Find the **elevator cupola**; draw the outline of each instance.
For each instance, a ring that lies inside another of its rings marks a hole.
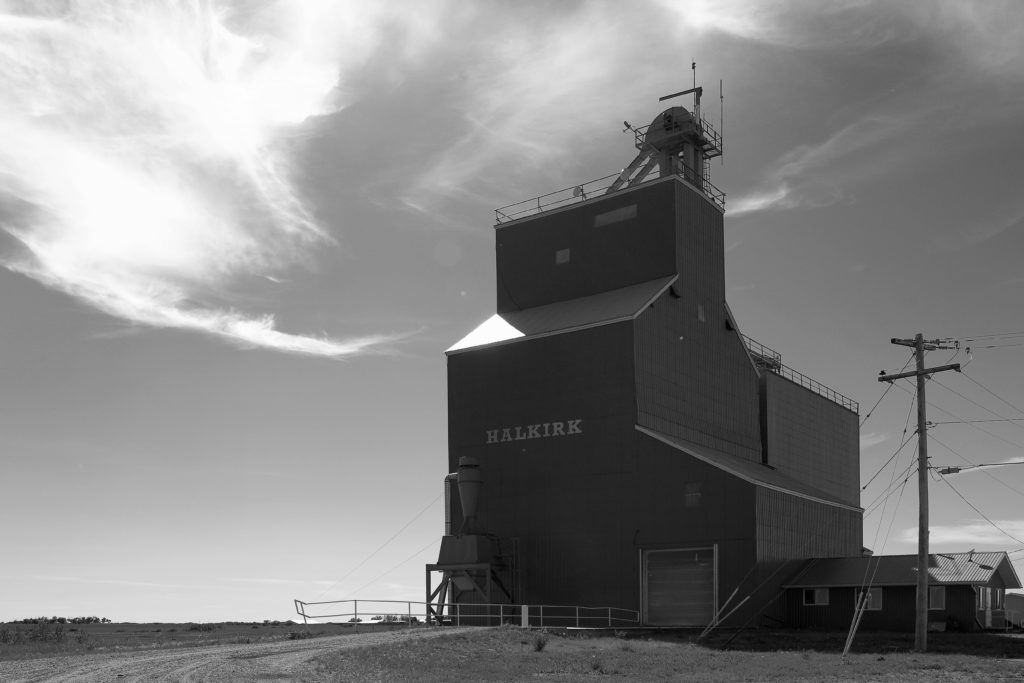
[[[701,114],[700,103],[703,87],[698,87],[663,97],[661,101],[688,94],[694,95],[694,103],[692,112],[681,106],[673,106],[658,114],[648,126],[636,128],[624,121],[625,128],[634,132],[638,154],[607,189],[607,194],[642,183],[656,168],[660,177],[675,175],[682,177],[721,206],[724,205],[724,195],[709,182],[709,160],[723,154],[722,135]]]

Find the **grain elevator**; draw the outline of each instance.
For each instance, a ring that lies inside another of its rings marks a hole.
[[[734,624],[771,614],[770,597],[785,578],[774,571],[792,559],[858,555],[861,551],[857,404],[783,364],[780,355],[745,336],[726,303],[723,235],[724,195],[709,182],[707,161],[722,153],[721,135],[699,113],[700,88],[693,88],[694,109],[672,106],[634,131],[637,155],[621,173],[498,210],[495,228],[496,313],[447,351],[449,449],[446,528],[438,561],[427,566],[427,596],[439,616],[464,603],[607,606],[637,613],[641,625],[705,626],[719,618]]]

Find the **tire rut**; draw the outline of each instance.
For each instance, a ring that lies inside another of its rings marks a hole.
[[[352,634],[321,637],[298,642],[290,641],[241,645],[231,644],[184,648],[172,652],[147,650],[128,652],[86,654],[0,662],[0,680],[21,683],[80,683],[154,681],[201,683],[227,683],[260,680],[300,681],[318,679],[313,660],[317,656],[341,650],[352,650],[410,639],[435,638],[461,629],[433,629]]]

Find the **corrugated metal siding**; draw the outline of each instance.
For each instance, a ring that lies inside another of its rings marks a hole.
[[[724,276],[723,226],[721,214],[690,188],[680,183],[677,187],[677,247],[679,280],[674,288],[679,298],[665,294],[636,320],[636,348],[638,423],[651,429],[758,462],[761,458],[759,415],[758,378],[738,334],[726,327]]]
[[[835,557],[860,554],[862,539],[862,517],[860,512],[848,510],[772,490],[759,487],[757,491],[757,556],[759,562],[771,562],[811,557]]]
[[[781,376],[766,371],[761,379],[765,404],[763,408],[767,463],[782,472],[834,495],[853,505],[859,504],[859,428],[856,414],[817,394]]]
[[[871,573],[879,585],[900,585],[915,586],[917,579],[917,555],[900,555],[896,556],[854,557],[837,557],[816,561],[792,584],[802,586],[859,585],[865,573]],[[993,587],[1003,587],[1003,580],[998,570],[1008,564],[1008,558],[1005,552],[987,553],[934,553],[929,555],[928,564],[929,582],[934,583],[957,584],[981,584]]]

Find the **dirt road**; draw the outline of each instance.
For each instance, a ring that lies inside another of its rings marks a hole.
[[[461,629],[445,628],[356,634],[269,643],[219,645],[166,650],[141,650],[129,652],[76,655],[17,661],[0,661],[0,681],[8,682],[65,681],[82,682],[177,681],[231,683],[264,680],[291,681],[318,681],[324,678],[310,660],[322,654],[350,649],[356,657],[358,649],[369,646],[403,641],[427,639],[449,634]]]

